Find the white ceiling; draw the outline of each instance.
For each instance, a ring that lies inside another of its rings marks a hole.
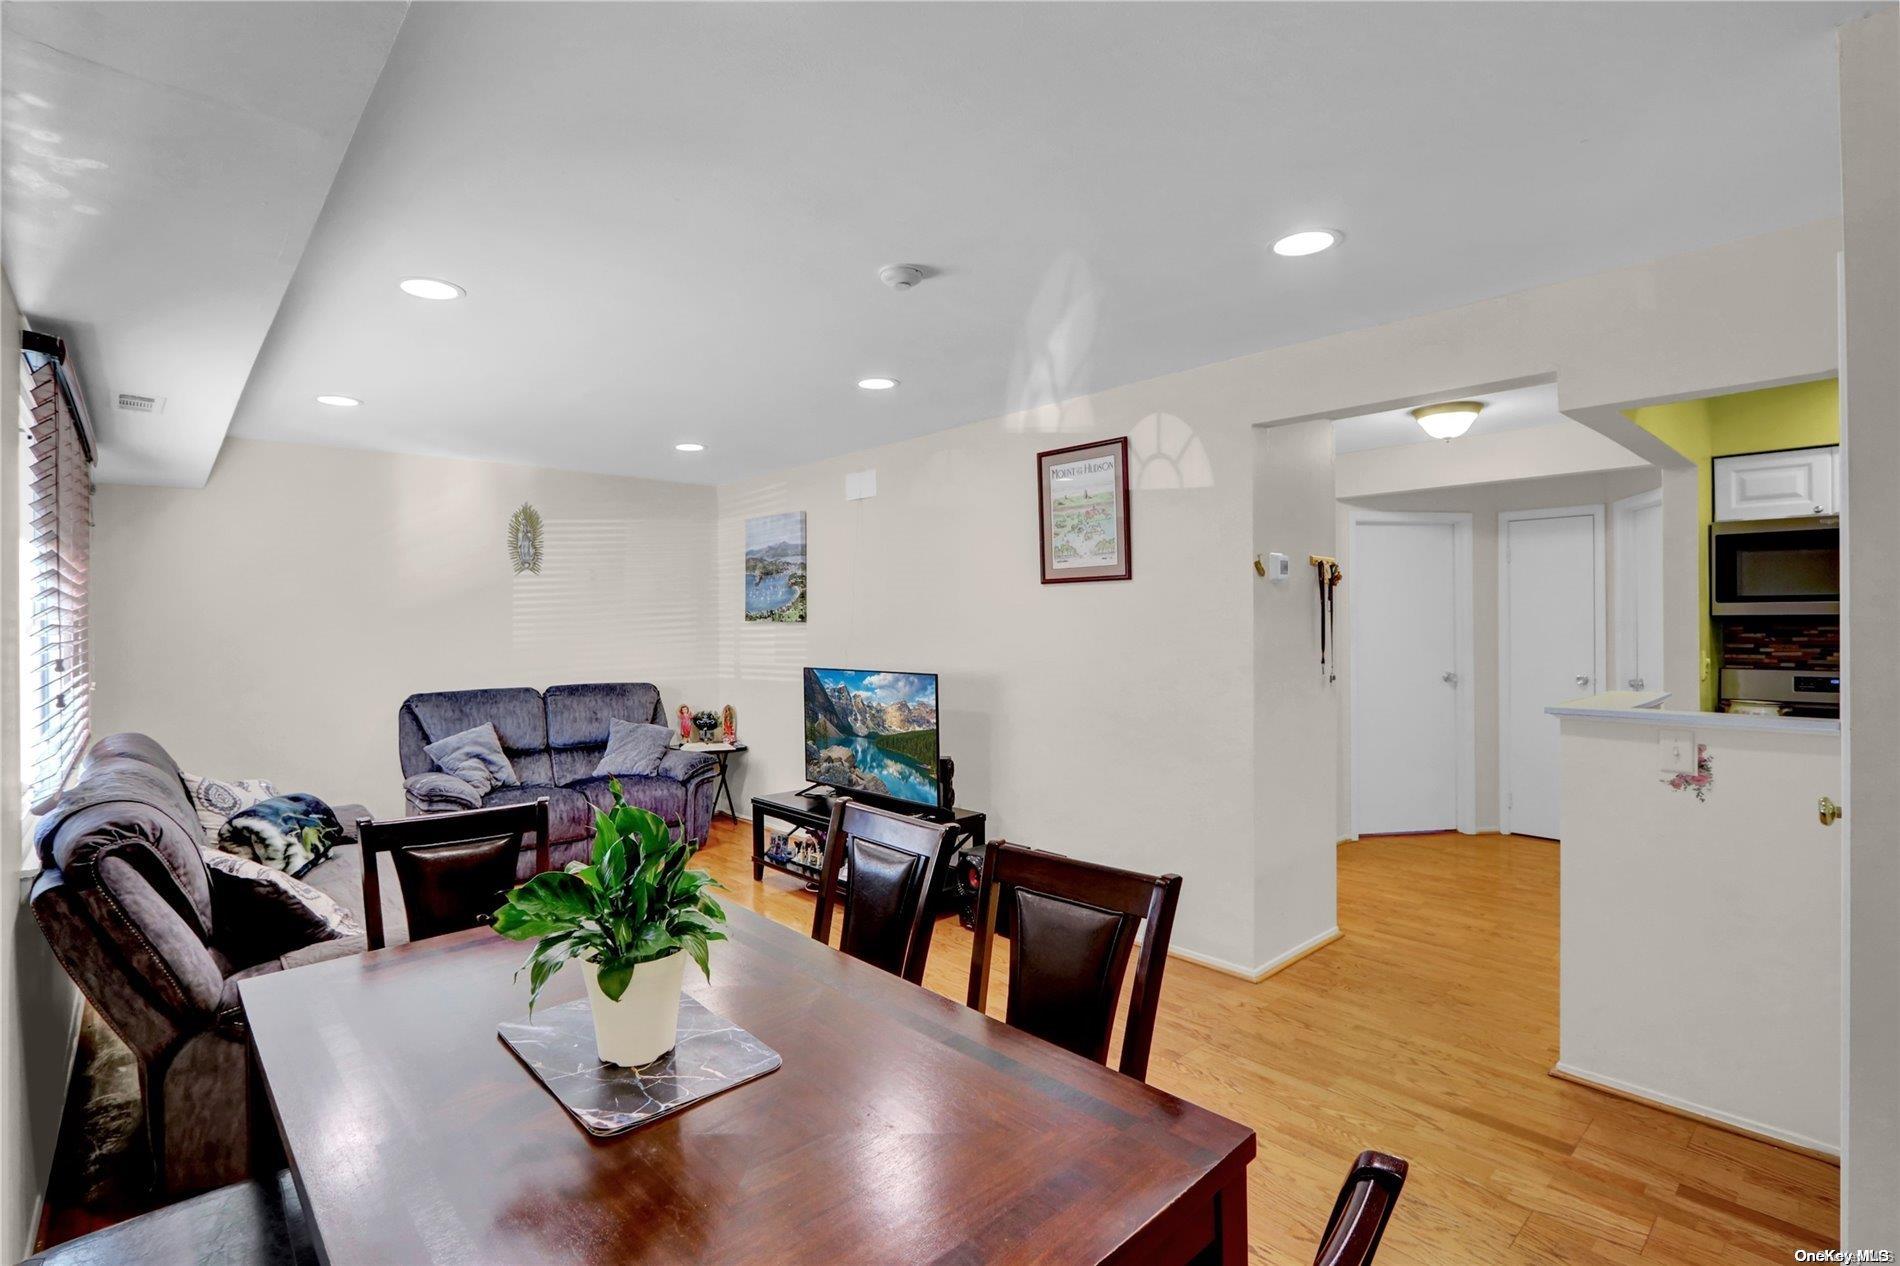
[[[383,64],[371,38],[309,52],[313,33],[247,2],[198,13],[273,69],[250,78],[268,88],[314,60],[336,80],[383,70],[236,411],[237,435],[480,458],[707,482],[727,480],[1188,367],[1839,214],[1834,28],[1866,4],[417,4]],[[147,135],[202,164],[202,177],[149,211],[245,242],[254,232],[250,204],[212,211],[207,182],[251,176],[264,158],[173,123]],[[20,291],[25,308],[141,335],[212,314],[99,289],[64,290],[56,277]],[[189,383],[236,376],[204,348],[125,376],[113,360],[87,370],[89,389],[181,396]],[[196,483],[208,473],[211,449],[170,443],[171,409],[112,468],[121,477]],[[1279,233],[1318,224],[1346,230],[1343,246],[1309,259],[1281,260],[1265,248]],[[403,297],[394,283],[408,275],[442,276],[468,288],[464,301],[437,305]],[[107,245],[113,270],[135,274],[161,252],[130,227]],[[884,289],[876,269],[901,260],[942,270],[909,294]],[[176,5],[151,2],[114,20],[163,29]],[[328,410],[312,401],[322,391],[362,396],[362,409]],[[903,380],[895,392],[860,393],[854,380],[875,373]]]
[[[202,483],[212,466],[249,373],[403,17],[403,4],[7,3],[0,15],[0,161],[5,269],[31,323],[68,338],[101,440],[100,479],[125,482]],[[162,414],[123,414],[112,407],[119,391],[166,398]]]
[[[1515,430],[1552,426],[1583,427],[1559,411],[1557,384],[1551,383],[1485,394],[1465,394],[1456,399],[1480,401],[1486,405],[1465,435],[1475,437]],[[1440,443],[1421,430],[1409,407],[1334,420],[1333,428],[1335,452],[1346,453],[1418,443]]]

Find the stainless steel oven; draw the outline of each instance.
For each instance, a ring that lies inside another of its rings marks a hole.
[[[1714,616],[1811,615],[1839,615],[1840,579],[1839,516],[1818,516],[1810,518],[1719,522],[1712,525],[1710,558],[1711,612]]]

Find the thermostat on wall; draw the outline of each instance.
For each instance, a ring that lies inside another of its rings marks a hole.
[[[1287,581],[1290,576],[1290,561],[1288,556],[1283,553],[1273,552],[1266,555],[1266,576],[1271,582],[1280,583]]]

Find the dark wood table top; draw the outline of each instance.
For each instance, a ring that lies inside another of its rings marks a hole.
[[[689,971],[688,991],[780,1052],[781,1070],[623,1136],[596,1140],[583,1131],[496,1037],[497,1023],[526,1013],[526,984],[510,980],[527,948],[481,929],[243,982],[242,995],[264,1080],[320,1252],[334,1266],[366,1262],[939,1263],[1156,1261],[1189,1220],[1195,1238],[1212,1192],[1241,1190],[1255,1146],[1252,1130],[1077,1057],[843,955],[745,909],[731,910],[732,941],[714,945],[712,985]],[[580,997],[579,971],[563,971],[545,992],[546,1006]]]

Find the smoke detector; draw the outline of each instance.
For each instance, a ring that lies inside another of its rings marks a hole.
[[[894,264],[883,267],[878,274],[881,281],[892,289],[901,291],[910,289],[930,275],[928,269],[923,266],[911,264]]]

